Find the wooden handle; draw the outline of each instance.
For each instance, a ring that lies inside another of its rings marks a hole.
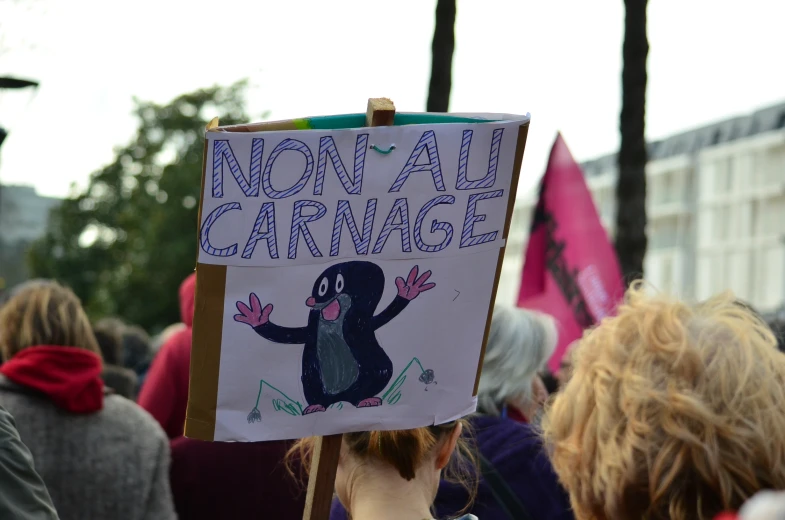
[[[342,440],[342,434],[317,437],[313,448],[309,479],[303,516],[303,520],[328,520],[330,513],[337,467],[339,459]]]

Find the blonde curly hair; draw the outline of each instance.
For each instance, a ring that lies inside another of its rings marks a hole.
[[[762,489],[785,489],[785,356],[779,352],[772,332],[752,311],[737,304],[729,293],[696,305],[646,293],[641,282],[630,288],[617,316],[606,320],[585,335],[575,352],[573,377],[549,407],[544,424],[544,433],[556,472],[569,493],[578,520],[709,520],[724,510],[737,510],[746,500]]]

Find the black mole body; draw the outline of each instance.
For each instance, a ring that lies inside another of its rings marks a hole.
[[[296,328],[282,327],[268,322],[253,328],[257,333],[272,342],[291,344],[304,344],[302,363],[302,381],[305,398],[310,406],[305,413],[340,402],[348,402],[356,406],[368,406],[369,400],[373,402],[370,406],[378,406],[381,402],[376,396],[386,387],[392,376],[393,364],[376,339],[375,331],[393,319],[408,305],[409,299],[397,295],[386,309],[377,315],[373,315],[383,295],[385,283],[383,270],[372,262],[352,261],[334,265],[325,270],[315,281],[311,296],[305,302],[310,309],[307,326]]]

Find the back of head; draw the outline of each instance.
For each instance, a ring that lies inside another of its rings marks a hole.
[[[128,326],[123,329],[122,339],[122,343],[124,354],[124,367],[135,370],[150,360],[152,353],[151,340],[148,334],[140,326]]]
[[[395,468],[400,476],[408,481],[414,479],[417,469],[426,459],[431,450],[449,434],[455,427],[454,422],[443,425],[406,430],[388,431],[357,432],[344,435],[344,440],[350,452],[361,458],[377,459]]]
[[[138,381],[137,374],[133,371],[116,365],[105,365],[102,372],[101,377],[106,387],[111,388],[116,394],[131,400],[135,400]]]
[[[533,379],[545,365],[555,349],[558,337],[555,321],[552,317],[534,311],[497,305],[494,310],[490,331],[486,348],[478,394],[478,408],[481,412],[492,415],[498,415],[504,403],[511,400],[523,400],[531,397]]]
[[[99,349],[88,319],[82,308],[79,300],[73,292],[53,281],[36,281],[14,291],[7,303],[0,308],[0,348],[5,359],[9,359],[25,348],[36,346],[63,346],[81,348],[99,354]]]
[[[477,492],[476,461],[475,448],[468,443],[467,436],[461,437],[461,432],[468,429],[468,423],[463,420],[450,423],[406,430],[388,431],[355,432],[343,434],[342,464],[346,464],[344,457],[350,457],[354,469],[347,471],[349,479],[362,479],[362,472],[355,469],[362,468],[369,472],[381,466],[393,469],[398,476],[407,481],[411,481],[417,477],[419,469],[446,443],[455,442],[455,455],[451,457],[443,475],[445,480],[459,484],[467,490],[467,509]],[[286,462],[291,471],[294,462],[303,470],[309,469],[313,445],[313,438],[298,440],[289,451]],[[341,501],[345,503],[341,487],[352,486],[347,482],[341,483],[339,477],[336,481],[336,490]]]
[[[125,326],[123,322],[116,318],[105,318],[98,321],[93,327],[93,331],[97,341],[103,358],[106,363],[112,365],[121,365],[124,356],[123,343],[123,334]]]
[[[546,417],[545,432],[556,471],[569,492],[577,519],[667,519],[671,520],[710,519],[724,510],[737,510],[747,498],[764,488],[782,489],[785,484],[785,357],[777,352],[775,339],[766,325],[750,310],[737,304],[729,294],[695,305],[645,294],[640,284],[630,289],[616,317],[607,319],[585,336],[574,353],[573,377],[554,401]]]

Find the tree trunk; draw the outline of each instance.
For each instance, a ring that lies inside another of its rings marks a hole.
[[[623,48],[622,103],[620,122],[621,143],[618,158],[618,178],[616,192],[616,227],[615,246],[623,276],[627,284],[643,276],[643,263],[647,247],[646,224],[646,184],[645,167],[647,159],[645,136],[645,102],[647,78],[646,65],[648,46],[646,27],[646,16],[647,0],[625,0],[626,16]]]
[[[456,16],[456,0],[437,0],[434,35],[432,43],[432,66],[427,105],[427,112],[448,112],[451,87],[451,70],[455,42],[454,27]]]

